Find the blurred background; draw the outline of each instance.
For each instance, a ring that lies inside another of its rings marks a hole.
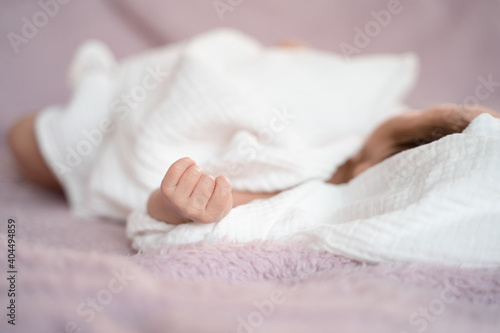
[[[416,52],[421,59],[421,71],[418,83],[406,102],[413,107],[426,107],[440,102],[469,103],[477,102],[500,110],[500,0],[376,0],[364,1],[330,0],[105,0],[0,0],[0,65],[1,70],[0,93],[1,130],[2,134],[15,118],[26,112],[55,103],[65,103],[70,93],[67,83],[66,72],[75,50],[86,39],[99,39],[106,43],[119,59],[149,48],[180,40],[210,29],[225,26],[237,28],[257,38],[268,46],[286,39],[302,41],[311,47],[342,53],[347,56],[359,54]]]

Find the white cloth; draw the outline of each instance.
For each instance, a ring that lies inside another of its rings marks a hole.
[[[235,190],[274,191],[292,187],[312,179],[327,179],[344,160],[358,149],[363,136],[379,122],[401,109],[401,100],[412,85],[416,76],[416,58],[411,54],[361,57],[349,60],[334,54],[311,50],[285,50],[277,48],[265,48],[249,37],[235,31],[222,29],[117,63],[104,45],[94,42],[84,45],[75,57],[69,76],[75,90],[73,100],[66,107],[52,107],[43,111],[37,119],[36,127],[37,135],[44,158],[60,178],[72,208],[77,214],[102,216],[123,219],[133,210],[144,211],[149,194],[159,186],[166,171],[173,162],[184,156],[193,157],[208,173],[228,175]]]
[[[367,262],[411,261],[467,267],[498,267],[500,263],[500,174],[498,170],[500,163],[500,119],[484,114],[476,118],[463,133],[450,135],[430,144],[402,152],[369,169],[347,184],[336,186],[316,180],[309,181],[269,199],[256,201],[235,208],[221,222],[214,224],[189,223],[176,226],[160,222],[138,211],[128,217],[127,234],[132,240],[135,248],[147,251],[168,245],[205,241],[214,242],[224,240],[243,242],[254,240],[303,238],[312,245],[330,252]]]

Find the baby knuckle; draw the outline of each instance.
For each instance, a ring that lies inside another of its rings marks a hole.
[[[207,191],[203,191],[201,192],[200,192],[197,198],[198,201],[199,199],[199,204],[202,204],[206,206],[212,195],[212,192]]]
[[[210,195],[212,192],[215,185],[215,181],[211,178],[208,177],[204,177],[203,182],[203,192],[206,193]]]
[[[182,173],[185,169],[185,168],[178,164],[173,164],[170,168],[171,173],[174,174],[178,174]]]
[[[195,166],[190,167],[190,174],[196,176],[202,175],[203,171],[198,165],[193,165]]]
[[[216,180],[218,186],[222,192],[231,192],[232,189],[230,181],[227,178],[223,176],[219,176]]]
[[[162,194],[163,200],[165,200],[170,201],[173,205],[177,206],[178,204],[178,200],[175,195],[174,195],[172,191],[166,190],[161,192]]]
[[[201,194],[195,197],[194,200],[194,204],[198,206],[205,206],[207,201],[208,201],[208,196],[205,194],[201,193]]]
[[[174,193],[169,199],[173,205],[182,211],[188,210],[190,206],[188,204],[185,199],[175,195]]]
[[[194,218],[196,219],[200,217],[202,212],[202,210],[199,206],[191,204],[184,208],[184,213],[190,217],[190,218]]]
[[[217,213],[224,209],[226,202],[222,200],[219,201],[214,203],[212,208],[211,212],[213,212],[213,214]]]
[[[201,201],[200,204],[202,204],[206,205],[210,198],[212,194],[213,193],[206,190],[204,190],[199,194],[199,198],[197,198]]]
[[[188,157],[185,157],[181,158],[176,162],[181,163],[194,163],[194,160],[192,158]]]
[[[162,184],[161,188],[160,186],[160,191],[162,195],[168,198],[170,198],[173,194],[173,187],[169,186],[165,184]]]

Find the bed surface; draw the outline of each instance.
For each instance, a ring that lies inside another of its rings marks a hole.
[[[112,270],[129,269],[139,277],[99,316],[89,324],[89,331],[130,331],[153,332],[159,326],[182,332],[206,332],[238,331],[238,317],[247,318],[255,309],[254,302],[269,298],[270,292],[295,277],[306,280],[259,326],[260,332],[303,331],[302,323],[318,333],[335,326],[341,331],[386,332],[389,326],[394,332],[416,332],[424,323],[411,324],[408,319],[421,308],[437,304],[448,283],[455,283],[460,291],[459,300],[447,304],[436,320],[427,320],[426,332],[469,331],[496,332],[499,326],[500,274],[498,269],[467,271],[415,265],[382,265],[373,267],[303,248],[300,244],[255,243],[237,246],[179,246],[148,255],[136,255],[125,236],[124,225],[115,221],[74,217],[69,211],[62,195],[37,188],[21,179],[15,170],[5,144],[6,130],[18,116],[46,105],[65,102],[69,95],[65,74],[76,47],[87,39],[96,38],[106,42],[118,57],[124,57],[158,45],[182,39],[212,28],[223,26],[236,27],[260,39],[268,45],[289,38],[301,40],[314,47],[339,52],[342,41],[353,45],[355,27],[363,27],[374,18],[370,12],[387,9],[388,1],[374,1],[365,6],[339,1],[243,1],[220,19],[211,1],[144,0],[140,1],[70,1],[15,53],[6,36],[0,42],[2,77],[0,84],[1,121],[0,126],[0,230],[4,244],[8,218],[16,219],[19,272],[32,278],[20,278],[17,286],[22,290],[43,290],[27,299],[19,296],[19,321],[28,326],[54,330],[75,316],[75,308],[89,295],[94,295],[107,285]],[[398,52],[415,51],[421,59],[421,78],[406,102],[412,107],[423,107],[442,102],[462,103],[474,95],[483,104],[500,110],[500,1],[401,1],[402,9],[360,53]],[[29,17],[41,10],[38,1],[2,2],[0,28],[4,37],[13,32],[20,35],[24,17]],[[44,308],[47,297],[53,298],[61,306]],[[1,332],[17,332],[2,319]],[[482,84],[488,97],[477,95],[477,87]],[[0,298],[4,301],[7,284],[2,281]],[[169,309],[169,313],[157,312],[153,309]],[[42,308],[39,315],[26,319]],[[494,82],[485,88],[484,80]],[[6,263],[2,260],[2,271],[6,271]],[[142,296],[142,309],[137,301]],[[198,321],[191,320],[194,312]]]

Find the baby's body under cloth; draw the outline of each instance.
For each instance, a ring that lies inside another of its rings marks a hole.
[[[169,166],[184,155],[194,158],[208,173],[228,175],[235,190],[268,192],[286,189],[313,179],[328,179],[339,164],[359,148],[362,137],[379,122],[401,109],[400,100],[412,85],[415,78],[416,59],[411,54],[382,56],[352,61],[334,54],[307,49],[266,48],[250,37],[233,30],[221,29],[117,62],[107,48],[99,42],[88,42],[79,49],[68,73],[74,92],[71,101],[65,106],[52,106],[42,110],[36,121],[36,133],[43,156],[62,183],[72,210],[78,214],[103,216],[124,220],[132,210],[144,211],[149,194],[157,188]]]

